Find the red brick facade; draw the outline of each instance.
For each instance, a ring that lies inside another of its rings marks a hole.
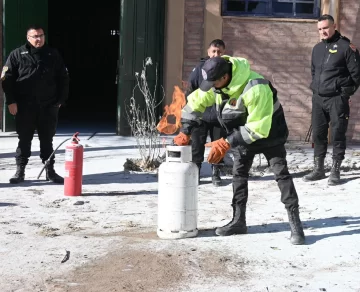
[[[2,130],[2,125],[3,107],[3,91],[1,85],[0,88],[0,133]],[[4,39],[2,37],[3,28],[2,26],[3,20],[2,22],[3,8],[3,2],[4,1],[0,0],[0,20],[1,18],[0,25],[0,40]],[[1,67],[2,69],[3,63],[2,57],[3,55],[2,47],[0,44],[0,61]]]
[[[311,93],[308,87],[310,80],[310,73],[309,66],[312,47],[316,44],[318,34],[315,30],[315,23],[280,22],[247,20],[242,20],[234,18],[224,19],[223,38],[229,49],[231,55],[244,57],[250,61],[252,70],[256,71],[261,74],[272,82],[279,92],[278,96],[284,108],[287,120],[290,130],[289,140],[305,140],[306,131],[310,125],[311,101]]]
[[[310,69],[310,63],[312,47],[319,41],[316,25],[316,21],[282,21],[250,19],[233,17],[223,17],[223,33],[222,37],[227,46],[227,53],[230,55],[244,57],[250,61],[253,70],[263,75],[271,81],[278,90],[280,99],[284,108],[290,133],[289,140],[304,141],[311,123],[311,92],[308,88],[311,80]],[[195,45],[203,46],[201,32],[203,28],[201,23],[204,19],[204,14],[201,10],[204,1],[185,0],[185,24],[184,63],[183,78],[186,80],[192,65],[197,63],[203,48]],[[356,46],[360,47],[360,4],[358,0],[340,0],[340,29],[341,33],[351,38]],[[352,98],[351,111],[351,117],[348,132],[348,140],[353,142],[360,141],[360,91]],[[190,46],[189,42],[190,38],[198,41]],[[187,36],[187,32],[191,32],[192,36]]]
[[[185,8],[184,31],[184,50],[183,61],[183,80],[186,81],[191,71],[198,63],[200,58],[203,57],[204,35],[204,16],[205,4],[204,0],[185,0]]]
[[[351,39],[358,49],[360,48],[360,1],[356,0],[341,0],[340,7],[340,29],[341,33]],[[356,141],[360,141],[360,89],[356,95],[352,97],[351,107],[351,115],[349,123],[348,134],[349,140]]]

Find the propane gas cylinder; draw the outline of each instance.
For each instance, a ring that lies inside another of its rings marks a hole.
[[[198,235],[197,222],[198,186],[198,177],[199,173],[197,165],[191,162],[192,156],[191,146],[166,146],[166,161],[161,164],[159,168],[158,199],[158,223],[157,234],[160,238],[167,239],[176,239],[181,238],[194,237]]]
[[[83,159],[83,146],[79,142],[80,139],[77,137],[79,133],[78,132],[73,135],[70,143],[66,146],[65,153],[65,166],[64,189],[64,196],[80,196],[82,192],[82,181]]]

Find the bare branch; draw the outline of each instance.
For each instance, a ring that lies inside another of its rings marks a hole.
[[[161,105],[165,95],[163,87],[161,86],[163,94],[160,101],[156,101],[157,79],[158,75],[157,64],[156,65],[156,81],[153,95],[151,92],[146,77],[147,77],[146,72],[147,66],[153,66],[152,59],[149,57],[145,59],[141,73],[136,72],[135,77],[137,83],[133,89],[133,93],[126,110],[127,119],[133,136],[135,137],[141,159],[142,169],[149,169],[160,156],[161,147],[160,134],[157,129],[157,118],[156,111],[157,107]],[[139,90],[144,102],[144,106],[140,107],[139,102],[135,98],[135,94],[136,90]]]

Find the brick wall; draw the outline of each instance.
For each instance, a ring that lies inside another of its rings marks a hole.
[[[340,32],[344,35],[348,37],[357,47],[360,51],[360,4],[359,0],[341,0],[340,5]],[[348,131],[348,135],[349,141],[360,141],[360,89],[352,98],[350,110],[350,118]]]
[[[227,53],[230,55],[244,57],[250,60],[252,69],[268,78],[278,89],[279,97],[284,108],[287,121],[290,132],[289,140],[304,141],[311,124],[311,92],[308,87],[311,81],[310,64],[312,47],[319,41],[316,25],[317,21],[301,21],[263,20],[232,17],[223,17],[223,39],[227,46]],[[203,27],[204,17],[203,10],[204,0],[185,0],[184,60],[183,77],[186,80],[192,68],[202,56],[201,51],[203,47]],[[360,48],[360,0],[340,0],[340,32],[352,39],[356,46]],[[360,90],[352,99],[349,127],[347,134],[349,142],[360,142]]]
[[[277,89],[279,98],[284,108],[287,121],[290,132],[289,140],[304,140],[311,123],[311,91],[307,88],[311,81],[310,64],[312,47],[318,42],[318,35],[315,22],[308,23],[304,22],[284,22],[240,19],[238,18],[225,18],[223,25],[223,38],[227,46],[228,53],[231,55],[247,58],[251,65],[251,69],[261,74],[272,82]]]
[[[184,52],[183,61],[183,80],[187,81],[190,73],[194,67],[198,64],[199,60],[203,57],[204,26],[205,4],[205,0],[185,0],[185,8],[184,31]]]
[[[3,109],[3,91],[1,85],[0,88],[0,132],[2,131],[2,127]],[[2,22],[3,10],[2,12],[3,6],[3,2],[4,1],[0,0],[0,20],[1,18],[0,25],[0,41],[1,39],[2,40],[2,30],[3,32],[2,26],[3,20]],[[2,71],[3,62],[2,58],[3,54],[2,53],[2,41],[1,42],[0,49],[0,61],[1,69]]]

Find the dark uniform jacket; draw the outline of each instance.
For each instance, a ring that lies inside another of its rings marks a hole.
[[[186,97],[199,88],[200,85],[203,80],[203,78],[201,70],[204,64],[209,58],[210,57],[205,57],[207,58],[201,58],[201,59],[198,65],[194,68],[189,77],[188,83],[188,87],[186,93]],[[221,127],[221,126],[218,121],[217,116],[217,112],[215,104],[214,106],[208,107],[203,114],[202,119],[205,122],[213,124],[219,127]]]
[[[67,70],[60,55],[56,49],[51,48],[46,45],[40,48],[35,48],[28,43],[12,51],[9,56],[3,69],[1,77],[2,81],[2,85],[5,95],[7,104],[18,103],[36,104],[44,106],[59,104],[64,104],[68,97],[69,85],[69,78]]]
[[[352,96],[360,85],[360,60],[359,51],[350,42],[350,40],[343,36],[338,32],[336,30],[334,36],[315,45],[312,52],[312,66],[311,64],[312,82],[310,87],[313,91],[313,93],[321,96],[325,96],[329,97],[344,94],[342,95]]]

